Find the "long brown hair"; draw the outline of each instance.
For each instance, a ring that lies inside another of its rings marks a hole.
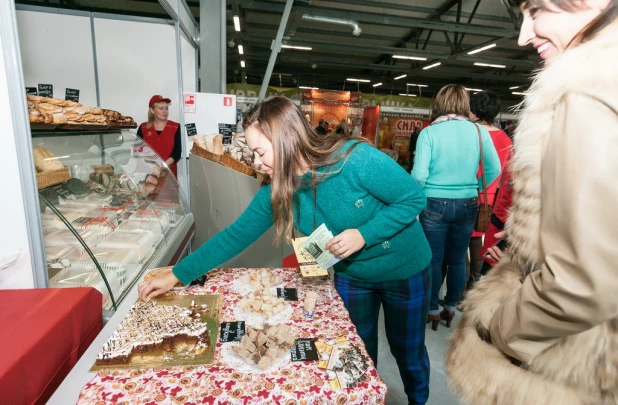
[[[567,49],[584,43],[592,39],[606,27],[618,19],[618,0],[610,0],[607,7],[594,19],[577,34],[571,41],[567,47]],[[522,7],[527,10],[534,7],[543,10],[547,10],[547,2],[548,2],[560,9],[569,12],[580,10],[584,7],[583,0],[502,0],[508,7]]]
[[[243,125],[245,129],[253,126],[271,141],[274,155],[273,172],[270,180],[271,188],[271,200],[276,234],[275,243],[279,244],[284,238],[289,244],[292,240],[294,222],[293,205],[294,194],[299,187],[311,185],[317,188],[317,183],[326,176],[313,176],[310,184],[303,184],[298,173],[307,168],[312,170],[317,168],[326,167],[325,173],[329,173],[332,165],[347,158],[357,144],[367,141],[357,138],[353,139],[358,142],[343,153],[335,153],[343,144],[352,138],[345,133],[324,135],[318,135],[306,119],[303,113],[292,101],[285,97],[275,96],[255,105],[251,111],[243,118]]]
[[[433,103],[431,117],[431,122],[441,116],[451,114],[456,114],[468,118],[470,111],[470,104],[468,92],[462,85],[450,84],[441,88],[436,95]]]

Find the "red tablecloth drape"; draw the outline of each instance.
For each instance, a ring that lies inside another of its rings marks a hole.
[[[102,328],[101,294],[92,288],[62,289],[0,290],[0,404],[41,404],[46,402]]]

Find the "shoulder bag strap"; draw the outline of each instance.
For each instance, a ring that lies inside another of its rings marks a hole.
[[[478,134],[480,150],[480,161],[481,173],[482,183],[484,198],[484,205],[487,206],[488,204],[488,200],[486,180],[484,162],[484,158],[482,137],[481,133],[480,128],[477,124],[474,124],[477,130]],[[480,196],[480,191],[479,194]]]

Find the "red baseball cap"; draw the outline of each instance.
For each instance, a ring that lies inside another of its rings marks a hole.
[[[149,103],[149,107],[151,107],[156,103],[161,102],[165,102],[169,104],[171,103],[171,100],[168,98],[164,98],[160,95],[156,95],[152,96]]]

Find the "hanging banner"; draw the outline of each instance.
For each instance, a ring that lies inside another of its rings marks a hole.
[[[369,107],[365,108],[363,113],[362,132],[362,136],[369,140],[375,146],[377,139],[376,140],[378,122],[380,111],[379,105],[374,107]]]
[[[415,127],[422,128],[424,123],[427,119],[427,116],[416,115],[412,115],[397,113],[381,113],[380,120],[378,138],[378,148],[393,150],[399,154],[398,163],[402,165],[410,165],[410,156],[409,147],[411,134]]]
[[[326,102],[343,103],[354,104],[358,104],[360,100],[360,94],[347,91],[335,91],[315,89],[305,89],[302,93],[302,101]]]
[[[321,119],[325,121],[329,124],[329,131],[337,128],[342,120],[347,120],[348,109],[347,105],[335,104],[329,104],[313,103],[313,126],[316,127]]]

